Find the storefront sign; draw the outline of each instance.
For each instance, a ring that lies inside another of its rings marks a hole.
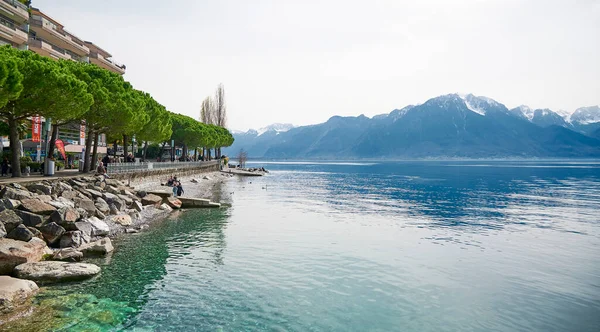
[[[41,117],[39,116],[33,116],[32,119],[32,142],[40,142],[41,140]]]

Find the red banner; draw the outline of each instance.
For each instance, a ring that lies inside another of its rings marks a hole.
[[[82,120],[81,124],[80,125],[80,138],[79,143],[80,145],[84,145],[85,143],[85,137],[86,139],[85,132],[86,129],[85,120]]]
[[[64,142],[60,139],[58,139],[55,141],[55,145],[58,150],[61,154],[64,160],[66,160],[66,155],[64,146]]]
[[[32,119],[32,142],[40,142],[41,138],[41,117],[39,116],[33,116]]]

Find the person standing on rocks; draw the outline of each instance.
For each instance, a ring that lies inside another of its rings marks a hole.
[[[176,197],[177,195],[178,189],[178,185],[179,187],[180,183],[177,178],[178,177],[174,177],[173,180],[172,184],[173,196]]]

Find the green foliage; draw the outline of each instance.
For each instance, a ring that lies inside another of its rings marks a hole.
[[[11,56],[12,52],[8,51],[9,45],[1,47],[0,52],[0,108],[4,107],[10,101],[19,97],[23,89],[22,81],[24,77],[18,69],[16,61]]]

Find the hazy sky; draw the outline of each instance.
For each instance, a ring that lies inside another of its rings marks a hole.
[[[34,0],[32,4],[64,24],[66,29],[83,39],[92,41],[113,54],[115,60],[127,65],[126,78],[138,89],[147,91],[170,110],[198,118],[202,98],[212,94],[219,82],[225,85],[230,129],[258,128],[276,122],[287,122],[299,125],[323,122],[333,115],[377,115],[439,95],[457,92],[488,96],[512,107],[522,104],[537,108],[573,110],[578,107],[600,104],[600,0],[434,0],[390,1],[319,0],[208,1],[182,0]]]

